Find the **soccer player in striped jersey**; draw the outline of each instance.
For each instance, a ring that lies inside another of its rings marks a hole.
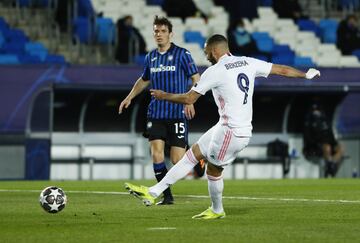
[[[224,183],[222,175],[223,169],[228,165],[233,162],[239,152],[247,146],[252,135],[252,101],[254,89],[255,77],[268,77],[268,75],[279,75],[287,77],[312,79],[320,75],[319,71],[312,68],[306,73],[288,66],[274,64],[243,56],[239,57],[230,55],[227,39],[221,35],[212,35],[205,44],[205,52],[208,59],[213,65],[204,71],[199,82],[194,85],[190,91],[184,94],[175,94],[167,93],[161,90],[150,90],[152,96],[159,100],[166,100],[186,104],[193,104],[202,95],[211,89],[216,105],[218,106],[219,122],[210,129],[190,148],[179,162],[171,168],[163,180],[151,187],[137,186],[125,182],[125,187],[130,193],[139,198],[148,206],[152,205],[161,192],[186,175],[202,158],[208,161],[206,173],[208,178],[208,188],[211,201],[211,206],[203,212],[192,217],[196,219],[216,219],[225,217],[222,201],[222,194],[224,187]]]
[[[190,78],[193,84],[197,82],[200,78],[197,67],[195,64],[189,51],[174,44],[170,41],[173,35],[171,22],[167,18],[155,16],[153,24],[153,33],[157,48],[151,51],[146,55],[143,74],[136,82],[127,97],[121,103],[119,107],[119,114],[124,108],[128,108],[131,103],[132,99],[150,85],[153,89],[157,89],[172,93],[186,93],[189,89],[188,85]],[[158,100],[152,97],[148,108],[147,117],[148,118],[147,127],[155,177],[159,182],[166,175],[167,169],[164,161],[165,157],[164,153],[165,141],[170,145],[170,160],[174,164],[182,158],[186,150],[188,134],[187,119],[193,119],[195,112],[193,105],[185,105],[162,100]],[[164,197],[159,205],[173,204],[173,198],[170,187],[163,192]]]

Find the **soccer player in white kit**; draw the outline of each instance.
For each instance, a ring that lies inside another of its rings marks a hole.
[[[229,52],[227,39],[223,36],[217,34],[210,37],[205,43],[205,53],[208,59],[213,65],[202,74],[199,82],[195,84],[189,92],[182,94],[173,94],[164,92],[160,90],[150,90],[152,96],[157,99],[186,104],[193,104],[201,96],[211,89],[217,106],[220,118],[217,124],[210,129],[190,148],[179,162],[171,168],[165,177],[158,183],[152,187],[138,186],[125,182],[125,187],[130,193],[139,198],[148,206],[153,205],[157,197],[168,187],[187,175],[196,164],[202,159],[207,159],[207,168],[208,188],[212,204],[206,211],[192,217],[200,219],[215,219],[225,217],[222,201],[222,194],[224,186],[222,172],[225,166],[234,161],[238,153],[247,146],[252,134],[252,99],[254,88],[254,78],[259,77],[266,77],[271,74],[289,77],[310,79],[321,75],[319,71],[311,68],[305,73],[291,67],[269,63],[254,58],[233,56]]]

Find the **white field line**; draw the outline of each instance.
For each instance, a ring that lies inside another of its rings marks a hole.
[[[360,200],[354,200],[332,199],[315,199],[293,198],[281,198],[269,197],[271,198],[263,197],[257,197],[235,196],[223,196],[223,199],[244,200],[248,200],[271,201],[276,201],[299,202],[310,202],[333,203],[341,203],[360,204]],[[129,195],[129,193],[125,192],[114,192],[108,191],[110,192],[102,191],[66,191],[66,193],[85,194],[96,194],[119,195]],[[27,190],[5,189],[0,189],[0,193],[3,192],[14,192],[35,193],[39,193],[42,191],[38,190]],[[210,197],[206,195],[176,195],[174,196],[185,198],[207,199]]]
[[[147,230],[176,230],[176,228],[174,227],[155,227],[151,228],[147,228]]]

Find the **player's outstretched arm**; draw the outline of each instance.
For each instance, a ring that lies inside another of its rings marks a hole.
[[[133,98],[135,97],[145,89],[150,83],[150,81],[146,81],[141,78],[139,78],[134,85],[132,89],[129,93],[127,97],[123,100],[119,106],[118,113],[121,114],[124,108],[128,108],[130,105]]]
[[[311,68],[305,73],[292,67],[284,65],[273,64],[272,67],[270,74],[278,75],[288,77],[297,78],[301,78],[312,79],[315,77],[321,76],[320,75],[320,71],[313,68]]]
[[[194,104],[201,95],[201,94],[198,93],[192,90],[189,91],[189,92],[181,94],[177,94],[169,93],[162,91],[163,90],[150,89],[150,92],[153,97],[159,100],[165,100],[170,101],[176,103],[186,104],[187,105]]]
[[[188,120],[192,119],[193,117],[194,119],[195,113],[195,109],[193,105],[194,104],[189,104],[191,105],[185,105],[184,108],[185,115]],[[191,76],[192,83],[193,85],[200,80],[200,76],[199,73],[197,73]]]

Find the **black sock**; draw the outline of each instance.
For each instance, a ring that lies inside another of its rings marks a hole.
[[[154,170],[155,176],[158,182],[160,182],[165,176],[168,171],[164,162],[159,163],[153,164],[153,168]],[[164,197],[168,197],[172,198],[172,196],[171,192],[170,187],[163,192],[164,196]]]

